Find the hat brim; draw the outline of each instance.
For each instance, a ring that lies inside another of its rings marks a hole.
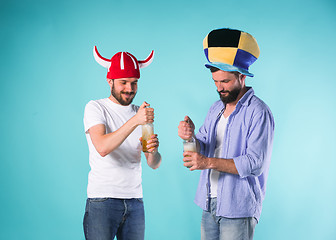
[[[244,69],[227,64],[214,62],[215,63],[209,63],[205,64],[205,67],[209,68],[214,67],[224,71],[234,72],[235,71],[241,72],[240,73],[250,77],[254,77],[254,74]]]

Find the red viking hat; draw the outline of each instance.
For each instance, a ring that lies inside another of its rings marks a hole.
[[[108,79],[129,78],[140,78],[140,73],[139,69],[142,68],[147,67],[153,60],[154,55],[154,51],[152,51],[146,60],[142,60],[138,61],[133,55],[127,52],[119,52],[114,55],[111,59],[107,59],[101,56],[98,51],[96,45],[93,50],[94,57],[97,62],[104,67],[108,69],[107,77]]]

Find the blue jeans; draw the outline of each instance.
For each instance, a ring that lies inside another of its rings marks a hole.
[[[118,240],[144,240],[145,223],[143,199],[126,199],[104,198],[89,198],[87,199],[83,225],[86,240],[113,240],[116,235]]]
[[[211,198],[210,207],[210,212],[204,210],[202,215],[201,230],[201,239],[204,240],[252,240],[253,238],[254,231],[257,221],[254,217],[242,218],[227,218],[219,216],[216,216],[217,200],[216,198]]]

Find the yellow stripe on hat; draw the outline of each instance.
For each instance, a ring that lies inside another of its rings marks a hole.
[[[237,51],[237,48],[225,47],[211,47],[209,48],[208,49],[208,58],[210,62],[218,62],[225,63],[231,65],[233,65]]]
[[[203,49],[209,48],[208,47],[208,35],[204,38],[203,43]]]
[[[238,48],[250,53],[251,54],[257,58],[259,57],[260,51],[260,50],[256,41],[254,37],[249,34],[245,32],[241,32],[240,40],[239,43]]]

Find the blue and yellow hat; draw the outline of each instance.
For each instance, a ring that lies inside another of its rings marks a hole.
[[[209,63],[205,64],[206,68],[214,67],[218,68],[224,71],[237,71],[247,76],[253,77],[254,75],[249,72],[249,66],[255,62],[259,56],[260,52],[257,42],[253,36],[243,31],[226,28],[212,30],[203,40],[203,46],[206,57]]]

